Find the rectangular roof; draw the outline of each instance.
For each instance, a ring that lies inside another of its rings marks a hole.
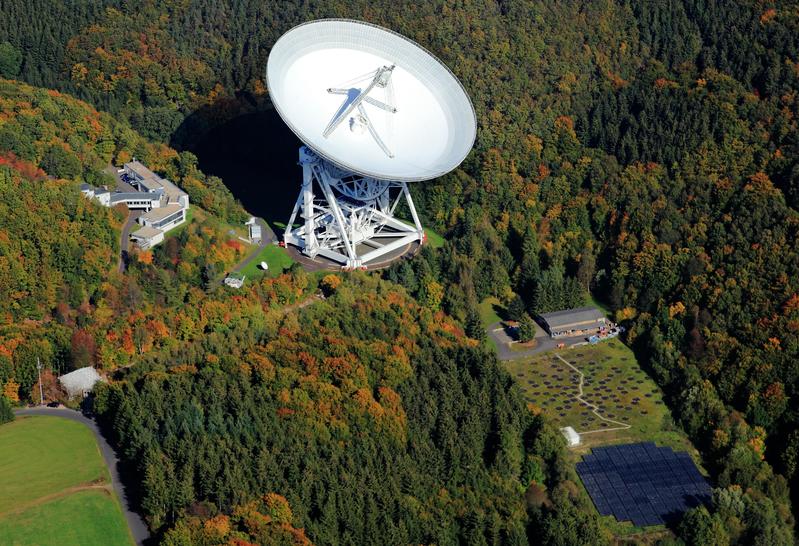
[[[125,164],[124,163],[124,167],[132,171],[137,174],[143,178],[153,178],[157,176],[153,172],[140,162],[138,160],[134,160]]]
[[[170,181],[159,176],[153,172],[136,159],[128,163],[124,164],[125,168],[131,170],[143,179],[138,182],[150,191],[154,191],[162,188],[170,201],[175,201],[187,194]]]
[[[177,212],[183,208],[180,204],[170,204],[163,207],[155,208],[141,216],[140,218],[146,220],[153,222],[156,222],[161,220],[172,214]]]
[[[151,201],[159,199],[157,195],[149,192],[115,192],[111,194],[111,201],[116,202],[136,199],[141,200],[146,200]]]
[[[150,239],[158,235],[163,233],[162,230],[150,227],[151,226],[144,226],[132,233],[131,232],[131,237],[145,239]]]
[[[541,314],[540,317],[544,320],[550,328],[556,328],[568,325],[593,321],[606,318],[605,316],[598,308],[591,306],[576,308]]]

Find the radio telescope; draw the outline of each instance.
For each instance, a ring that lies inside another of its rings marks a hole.
[[[271,100],[282,119],[304,143],[298,154],[303,173],[302,187],[284,234],[283,243],[294,245],[309,257],[323,256],[348,268],[361,268],[378,258],[425,239],[407,184],[435,178],[455,169],[470,151],[476,135],[476,118],[472,104],[462,85],[443,63],[413,41],[384,28],[358,21],[330,19],[306,23],[289,30],[273,46],[267,63],[266,78]],[[393,215],[403,199],[414,221],[412,226]]]

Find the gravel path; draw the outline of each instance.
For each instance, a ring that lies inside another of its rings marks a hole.
[[[137,544],[142,545],[149,537],[149,532],[142,518],[132,509],[131,504],[126,494],[117,469],[118,459],[114,451],[102,435],[95,421],[78,412],[65,408],[36,407],[20,409],[13,411],[17,416],[38,415],[56,416],[79,422],[87,426],[94,434],[103,457],[111,475],[111,484],[121,501],[123,513],[126,519],[132,535]]]
[[[583,389],[584,381],[584,374],[578,368],[574,366],[560,355],[556,353],[555,356],[563,362],[567,366],[579,375],[578,393],[577,400],[590,409],[592,413],[602,421],[617,425],[616,427],[611,428],[597,429],[580,433],[580,435],[619,430],[625,430],[631,428],[629,424],[604,417],[600,412],[602,408],[589,402],[583,398],[584,393]]]

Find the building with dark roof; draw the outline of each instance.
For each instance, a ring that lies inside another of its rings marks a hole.
[[[161,201],[160,194],[148,192],[115,192],[110,195],[110,205],[112,206],[123,203],[130,209],[140,209],[149,210],[153,208],[157,208],[161,206]]]
[[[607,320],[604,314],[600,310],[593,306],[556,311],[539,315],[542,324],[552,338],[572,336],[595,334],[607,326]]]

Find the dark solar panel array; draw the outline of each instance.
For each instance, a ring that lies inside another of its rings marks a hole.
[[[630,521],[638,527],[675,522],[686,510],[710,502],[711,488],[708,482],[700,473],[687,452],[675,452],[669,447],[658,447],[652,442],[596,448],[577,465],[577,471],[600,514],[614,516],[620,521]]]

